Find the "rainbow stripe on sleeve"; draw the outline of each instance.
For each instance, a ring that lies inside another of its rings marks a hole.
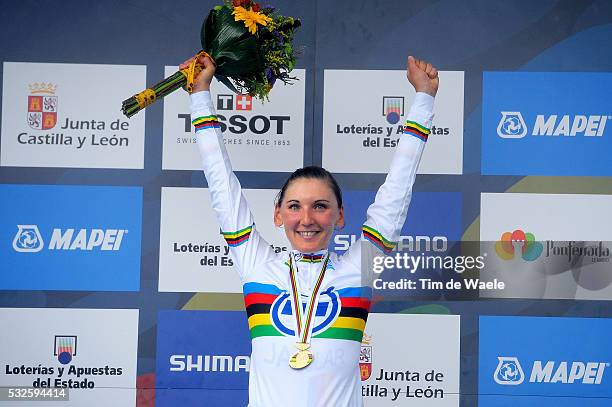
[[[253,225],[248,227],[240,230],[236,232],[222,232],[223,236],[227,243],[231,247],[235,247],[239,246],[247,241],[250,237],[252,231]]]
[[[404,129],[404,134],[410,135],[415,137],[423,141],[427,141],[428,137],[430,133],[430,129],[427,128],[413,121],[407,120]]]
[[[210,115],[198,117],[192,120],[192,123],[197,131],[202,129],[215,128],[219,128],[220,126],[218,119],[216,115]]]
[[[382,236],[378,231],[368,226],[364,225],[363,224],[362,231],[364,238],[368,240],[376,246],[381,250],[386,253],[388,253],[394,249],[397,243],[389,241]]]

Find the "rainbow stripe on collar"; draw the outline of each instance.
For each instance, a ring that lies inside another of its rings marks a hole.
[[[198,117],[192,120],[192,123],[197,131],[198,130],[212,128],[220,128],[220,124],[216,115],[210,115]]]
[[[427,141],[428,137],[430,133],[430,129],[427,128],[413,121],[407,120],[404,129],[404,133],[415,137],[423,141]]]
[[[301,262],[313,263],[317,263],[321,262],[324,257],[324,254],[301,254],[301,256],[298,261]]]

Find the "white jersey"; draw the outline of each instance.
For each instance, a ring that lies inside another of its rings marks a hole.
[[[249,384],[249,407],[293,406],[298,407],[358,407],[363,405],[359,364],[360,346],[370,306],[370,290],[361,283],[361,242],[367,242],[385,251],[393,250],[405,220],[418,164],[428,135],[432,117],[433,97],[418,92],[409,114],[404,133],[396,150],[386,182],[379,189],[374,203],[369,207],[360,240],[341,257],[332,252],[319,294],[312,330],[311,349],[314,355],[313,362],[305,369],[295,370],[289,366],[289,359],[296,352],[295,321],[291,303],[288,253],[278,253],[260,236],[237,179],[233,173],[209,92],[199,92],[191,95],[191,115],[214,208],[241,279],[252,344]],[[302,303],[306,304],[328,251],[301,253],[294,251]]]

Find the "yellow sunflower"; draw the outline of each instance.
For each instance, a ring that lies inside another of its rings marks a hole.
[[[250,7],[249,10],[239,6],[234,8],[233,14],[235,18],[235,21],[244,21],[244,24],[251,34],[255,34],[257,30],[257,24],[265,26],[273,19],[263,14],[264,13],[253,11]]]

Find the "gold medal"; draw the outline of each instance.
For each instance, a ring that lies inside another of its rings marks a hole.
[[[311,364],[314,358],[314,355],[310,349],[310,344],[306,343],[297,343],[296,346],[299,350],[290,358],[289,362],[289,366],[294,369],[302,369],[306,367]]]
[[[303,369],[313,362],[314,357],[309,340],[318,302],[318,294],[321,287],[329,259],[329,254],[328,254],[320,271],[315,285],[310,296],[309,304],[306,308],[306,315],[302,319],[302,307],[299,300],[300,294],[296,273],[296,271],[293,266],[294,262],[291,254],[289,260],[289,272],[292,291],[292,305],[296,320],[296,328],[295,335],[298,341],[295,345],[298,351],[289,358],[289,366],[294,369]]]

